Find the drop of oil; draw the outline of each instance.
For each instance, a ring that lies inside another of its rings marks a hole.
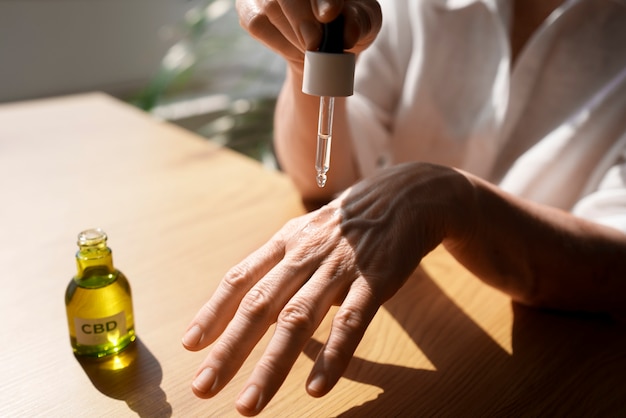
[[[319,172],[317,175],[316,180],[317,178],[317,185],[321,188],[323,188],[325,186],[327,179],[327,177],[325,173]]]

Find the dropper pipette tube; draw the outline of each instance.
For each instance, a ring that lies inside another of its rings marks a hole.
[[[327,180],[327,173],[330,168],[330,160],[332,137],[332,130],[334,107],[334,97],[324,96],[320,96],[317,142],[316,161],[315,166],[317,174],[316,180],[319,187],[324,187]]]
[[[323,25],[323,38],[318,51],[305,51],[302,93],[316,96],[320,98],[316,147],[316,157],[315,164],[317,185],[321,188],[327,184],[327,176],[330,166],[330,160],[333,118],[335,97],[345,97],[353,95],[355,59],[354,54],[344,51],[343,47],[344,23],[343,15],[340,15],[332,21]]]

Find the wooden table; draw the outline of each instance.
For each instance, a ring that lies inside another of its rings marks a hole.
[[[237,416],[232,403],[264,348],[267,335],[232,382],[213,400],[194,398],[189,385],[204,353],[187,353],[180,342],[184,328],[229,268],[269,238],[286,220],[304,212],[297,194],[286,177],[263,169],[260,165],[101,94],[84,95],[0,106],[0,311],[2,319],[0,361],[0,417],[27,416],[143,416],[148,417]],[[624,327],[595,318],[541,312],[513,305],[507,297],[479,282],[440,248],[428,256],[409,283],[377,314],[344,378],[329,395],[319,400],[308,397],[303,386],[315,352],[329,330],[330,317],[323,323],[276,397],[261,415],[266,417],[397,416],[626,415],[626,335]],[[126,273],[133,287],[138,344],[121,358],[99,363],[78,361],[71,352],[65,316],[64,290],[75,270],[76,233],[96,225],[108,232],[116,266]],[[132,361],[127,367],[115,370],[116,362]]]

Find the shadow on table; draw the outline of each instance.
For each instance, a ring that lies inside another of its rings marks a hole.
[[[344,377],[356,381],[380,387],[383,391],[377,398],[343,413],[341,417],[387,416],[584,416],[626,416],[626,327],[603,318],[545,312],[513,304],[513,353],[509,354],[455,304],[422,270],[418,269],[414,275],[391,300],[384,305],[432,363],[436,370],[426,370],[372,362],[358,358],[353,359]],[[321,347],[319,342],[312,340],[306,347],[305,353],[313,359]]]
[[[162,370],[158,361],[138,338],[133,344],[118,354],[101,359],[77,358],[84,370],[95,387],[106,396],[116,399],[125,401],[131,410],[135,411],[140,417],[169,417],[173,414],[171,406],[167,401],[166,395],[160,387],[162,379]]]

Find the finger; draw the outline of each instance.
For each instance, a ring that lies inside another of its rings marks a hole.
[[[328,23],[335,19],[341,12],[344,6],[345,0],[311,0],[311,8],[314,12],[317,20],[324,23]]]
[[[261,411],[276,393],[286,378],[294,363],[336,299],[345,292],[346,282],[355,276],[353,272],[345,272],[339,268],[340,262],[323,264],[302,288],[287,304],[278,317],[274,333],[264,353],[247,382],[237,401],[236,406],[239,412],[244,415],[254,415]]]
[[[235,313],[244,295],[284,257],[285,245],[281,239],[275,237],[229,271],[222,280],[217,289],[210,299],[199,311],[189,325],[182,340],[184,347],[193,351],[199,350],[209,345],[221,334]]]
[[[304,7],[300,1],[288,0],[279,0],[281,9],[280,16],[285,17],[286,23],[290,25],[291,31],[295,35],[294,44],[298,45],[302,51],[309,50],[313,50],[318,48],[322,38],[322,26],[311,7]],[[273,22],[275,20],[270,17]]]
[[[357,279],[334,317],[329,336],[324,346],[317,357],[306,384],[307,391],[311,396],[320,397],[329,392],[344,373],[352,357],[366,330],[380,306],[380,300],[362,277]]]
[[[347,1],[344,8],[343,14],[345,15],[344,44],[344,49],[351,49],[355,48],[359,51],[373,42],[379,32],[382,25],[382,12],[378,1],[353,1],[349,2]]]
[[[275,322],[281,309],[311,275],[313,270],[312,265],[300,264],[304,256],[294,251],[293,255],[283,260],[260,281],[252,287],[243,298],[234,316],[203,362],[193,384],[193,389],[197,396],[205,398],[213,396],[222,389],[225,384],[232,379],[254,347],[263,336],[271,324]]]
[[[245,1],[237,1],[237,7],[240,25],[255,38],[283,57],[293,60],[302,55],[302,47],[297,44],[297,38],[285,16],[283,16],[280,7],[276,1],[259,1],[255,2]]]
[[[297,289],[300,284],[308,279],[320,262],[334,247],[338,234],[334,234],[334,241],[330,236],[321,234],[320,230],[325,229],[323,224],[328,222],[337,224],[336,211],[331,210],[319,214],[311,213],[287,222],[269,241],[228,272],[209,301],[199,311],[188,327],[182,342],[188,350],[199,350],[211,343],[222,333],[237,311],[244,296],[256,283],[263,279],[271,283],[289,279],[294,287],[291,294],[286,295],[285,303]],[[278,294],[284,293],[285,287],[278,286],[274,291]],[[300,283],[292,278],[298,276],[302,277]],[[291,252],[288,259],[284,259],[287,250]]]

